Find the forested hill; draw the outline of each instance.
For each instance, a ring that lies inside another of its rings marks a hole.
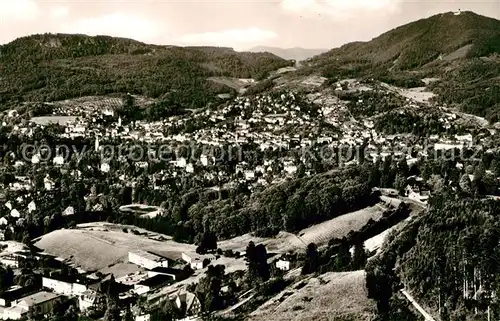
[[[360,64],[365,63],[379,67],[387,67],[399,70],[405,70],[422,67],[434,61],[448,61],[461,58],[469,58],[485,56],[500,52],[500,21],[495,19],[479,15],[472,12],[462,12],[458,14],[448,12],[415,21],[391,30],[367,42],[354,42],[331,50],[312,59],[313,65],[341,64],[347,62]]]
[[[188,98],[192,107],[204,106],[215,94],[230,91],[230,89],[205,80],[211,76],[227,76],[241,78],[265,78],[270,71],[290,65],[290,62],[269,53],[239,53],[230,48],[161,46],[145,44],[134,40],[104,36],[89,37],[85,35],[45,34],[20,38],[0,47],[0,63],[1,67],[0,88],[0,106],[27,101],[46,101],[66,99],[88,95],[95,95],[130,92],[156,98],[173,91],[181,93]]]
[[[487,316],[489,311],[491,320],[498,320],[500,316],[500,301],[497,294],[500,289],[500,272],[499,255],[500,227],[498,216],[500,203],[492,199],[481,199],[469,197],[455,197],[450,193],[446,195],[438,195],[432,200],[429,212],[414,220],[398,233],[391,237],[384,252],[367,265],[369,295],[377,300],[380,315],[390,312],[391,298],[397,297],[397,289],[404,287],[443,321],[448,320],[490,320]]]
[[[441,103],[456,105],[471,113],[494,120],[498,119],[500,95],[500,60],[498,55],[500,51],[500,21],[470,12],[463,12],[459,14],[448,12],[415,21],[389,31],[367,42],[353,42],[312,58],[304,72],[321,72],[323,76],[330,78],[370,77],[400,86],[412,87],[423,86],[422,78],[431,77],[440,78],[431,87],[438,96],[437,100]]]

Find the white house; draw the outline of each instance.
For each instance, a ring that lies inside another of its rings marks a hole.
[[[105,173],[108,173],[110,170],[110,165],[107,163],[102,163],[100,167],[100,170]]]
[[[19,211],[16,209],[12,209],[10,213],[11,216],[17,218],[19,218],[21,216]]]
[[[47,175],[44,179],[44,186],[46,190],[52,190],[54,184],[51,179]]]
[[[81,312],[85,312],[89,310],[95,306],[99,303],[99,298],[101,298],[95,290],[90,289],[78,296],[78,305]]]
[[[135,317],[135,321],[150,321],[151,319],[151,315],[149,314],[146,314],[142,315],[138,315]]]
[[[70,216],[75,214],[75,211],[73,206],[69,206],[62,212],[62,216]]]
[[[200,161],[203,166],[208,166],[208,157],[205,155],[201,155],[200,157]]]
[[[6,266],[9,266],[14,268],[18,268],[19,266],[19,262],[18,257],[17,257],[13,255],[5,255],[1,257],[0,258],[0,263]]]
[[[140,250],[133,252],[129,252],[128,257],[129,262],[150,270],[151,270],[157,267],[168,267],[168,259],[163,257],[147,251]]]
[[[134,292],[139,295],[143,294],[162,287],[170,283],[172,279],[168,276],[166,275],[158,274],[154,276],[140,282],[134,285]]]
[[[12,210],[12,204],[10,202],[6,202],[5,205],[9,210]]]
[[[111,109],[107,108],[102,111],[102,112],[104,116],[114,116],[114,111]]]
[[[184,307],[186,316],[188,320],[196,320],[191,317],[195,317],[200,314],[202,309],[201,307],[201,303],[195,294],[179,290],[175,297],[174,301],[176,306],[180,309],[180,308]]]
[[[430,195],[429,191],[416,191],[409,186],[407,186],[405,191],[407,195],[408,198],[416,201],[424,203],[424,204],[427,203],[428,199]]]
[[[64,164],[64,157],[59,155],[59,156],[54,157],[53,162],[54,165],[58,165],[59,166]]]
[[[281,259],[276,262],[276,267],[281,270],[286,271],[290,270],[290,261]]]
[[[253,180],[255,177],[255,172],[251,170],[247,170],[246,172],[245,170],[244,176],[245,174],[245,179],[248,180]]]
[[[176,161],[176,166],[179,167],[186,167],[187,163],[186,159],[185,158],[181,158]]]
[[[33,201],[31,201],[28,205],[28,212],[30,213],[36,210],[36,203]]]
[[[40,155],[38,154],[36,154],[32,156],[31,161],[32,164],[36,164],[40,163]]]
[[[194,171],[194,167],[193,164],[189,163],[188,163],[185,168],[186,172],[191,173],[195,172]]]
[[[43,287],[51,290],[56,293],[63,295],[70,296],[78,296],[83,294],[88,288],[84,285],[76,283],[71,283],[45,277],[42,277],[42,285]]]
[[[182,259],[189,264],[190,264],[190,267],[194,270],[202,269],[204,268],[204,264],[203,263],[205,259],[209,259],[207,260],[212,261],[216,260],[214,255],[200,255],[193,253],[189,253],[183,252],[182,255]]]
[[[0,219],[0,226],[4,226],[8,224],[8,220],[4,217],[3,217],[1,218]]]

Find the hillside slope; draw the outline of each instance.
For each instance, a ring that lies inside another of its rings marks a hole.
[[[500,108],[500,60],[498,56],[500,52],[500,21],[470,12],[463,12],[458,15],[449,12],[412,22],[389,31],[367,42],[353,42],[313,58],[302,72],[307,73],[321,72],[323,76],[333,79],[348,77],[369,77],[400,86],[409,87],[425,86],[421,78],[436,77],[440,80],[429,86],[437,96],[435,100],[440,103],[454,105],[469,113],[488,118],[492,122],[498,121]]]
[[[292,59],[298,61],[302,61],[312,57],[328,51],[328,49],[312,49],[296,47],[292,48],[285,48],[262,46],[257,46],[259,47],[254,47],[248,50],[250,52],[261,53],[268,52],[273,54],[284,59],[290,60]]]
[[[306,321],[319,320],[326,321],[349,320],[372,320],[375,308],[373,301],[367,298],[365,284],[365,275],[364,271],[355,271],[353,272],[330,272],[300,283],[295,288],[284,291],[274,298],[264,304],[251,314],[247,319],[253,321],[276,320],[296,320]]]
[[[400,70],[406,70],[423,66],[441,58],[446,61],[447,56],[465,47],[462,54],[457,55],[457,58],[486,56],[495,52],[500,52],[500,21],[470,12],[463,12],[458,15],[448,12],[409,23],[391,30],[367,42],[353,42],[327,52],[312,59],[312,63],[316,65],[347,62],[368,63],[386,67],[393,67]]]
[[[58,100],[91,95],[129,92],[155,98],[176,90],[189,98],[191,107],[203,106],[218,93],[230,91],[230,88],[207,81],[209,76],[228,76],[240,78],[263,78],[271,71],[291,64],[290,62],[269,53],[239,53],[230,48],[161,46],[145,44],[134,40],[104,36],[91,37],[83,35],[45,34],[20,38],[0,47],[0,63],[2,70],[0,81],[0,105],[26,101]]]

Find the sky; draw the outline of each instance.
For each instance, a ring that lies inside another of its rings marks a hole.
[[[23,36],[39,33],[78,33],[92,35],[100,34],[130,38],[148,43],[174,45],[205,45],[234,47],[237,51],[257,46],[273,46],[285,48],[297,47],[330,49],[352,41],[367,41],[384,32],[403,24],[439,13],[460,10],[470,10],[480,14],[500,19],[500,0],[471,0],[467,1],[445,0],[440,1],[416,0],[211,0],[0,0],[0,44],[6,43]]]

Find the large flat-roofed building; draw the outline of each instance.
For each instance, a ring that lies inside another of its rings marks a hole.
[[[53,279],[55,278],[42,277],[42,285],[43,287],[51,290],[56,293],[69,296],[75,296],[83,294],[87,289],[85,285],[77,283],[71,282],[67,282],[63,280]]]
[[[30,311],[32,311],[37,314],[45,315],[51,313],[55,302],[60,301],[61,296],[57,294],[42,291],[26,297],[21,298],[17,301],[13,302],[11,307],[7,308],[3,311],[3,319],[6,320],[12,319],[13,320],[17,320],[27,316]]]
[[[150,270],[151,270],[157,267],[168,267],[168,259],[148,251],[138,250],[140,251],[129,252],[128,259],[129,262]]]
[[[169,268],[162,267],[158,267],[148,271],[148,277],[153,277],[157,275],[164,275],[168,276],[172,278],[172,280],[177,281],[182,280],[188,277],[187,273],[184,270]]]
[[[172,282],[172,278],[170,276],[161,274],[158,274],[154,276],[140,282],[134,286],[134,292],[139,295],[143,294],[162,287]]]

